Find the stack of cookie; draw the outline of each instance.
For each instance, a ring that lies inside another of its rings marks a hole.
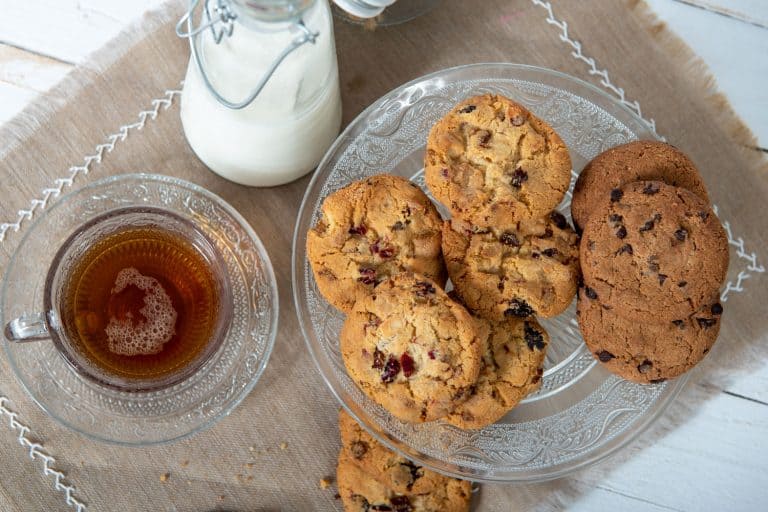
[[[725,279],[729,260],[727,236],[709,203],[706,189],[694,164],[676,148],[660,142],[637,141],[610,149],[589,162],[577,181],[572,203],[572,215],[576,224],[583,229],[580,254],[584,285],[579,292],[577,315],[581,331],[590,350],[609,370],[626,379],[642,383],[654,383],[678,376],[693,367],[706,355],[717,338],[723,309],[719,301],[719,291]]]
[[[389,450],[379,443],[345,412],[341,411],[339,417],[339,426],[342,444],[337,464],[337,482],[340,497],[347,512],[389,511],[398,512],[464,512],[469,510],[471,495],[471,483],[438,474],[419,466]]]

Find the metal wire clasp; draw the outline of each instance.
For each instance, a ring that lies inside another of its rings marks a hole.
[[[230,8],[227,0],[215,0],[215,5],[212,9],[209,5],[213,0],[205,0],[203,7],[204,17],[198,27],[192,28],[192,19],[195,9],[201,0],[190,0],[189,10],[184,14],[176,25],[175,32],[179,38],[188,38],[192,57],[200,73],[207,88],[219,103],[231,109],[238,110],[247,106],[255,100],[285,58],[298,48],[307,43],[314,44],[320,33],[311,31],[304,23],[302,18],[295,22],[295,26],[300,30],[300,35],[284,48],[268,68],[251,93],[244,99],[240,101],[231,101],[222,96],[215,88],[211,82],[205,70],[200,56],[196,37],[206,29],[210,29],[215,44],[219,44],[225,36],[232,36],[237,15]]]

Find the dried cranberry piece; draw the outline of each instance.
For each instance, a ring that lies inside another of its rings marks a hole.
[[[396,377],[401,369],[400,364],[394,356],[390,355],[387,361],[381,374],[381,378],[384,383],[389,383],[393,382]]]
[[[544,250],[543,249],[542,253],[544,256],[552,258],[553,257],[560,252],[555,248],[548,248]]]
[[[627,235],[627,231],[625,227],[625,226],[622,225],[617,229],[615,233],[616,237],[620,239],[624,239]]]
[[[349,234],[356,235],[365,235],[367,232],[367,227],[363,225],[358,225],[360,226],[355,226],[351,227],[348,231]]]
[[[432,360],[434,360],[436,358],[434,350],[430,350],[429,352],[428,350],[428,357]]]
[[[546,347],[546,343],[544,341],[543,334],[532,326],[529,322],[524,322],[524,337],[529,349],[532,350],[537,349],[542,350]]]
[[[394,512],[412,512],[413,508],[408,497],[406,496],[395,496],[390,499]]]
[[[372,268],[368,267],[361,267],[359,270],[360,276],[357,280],[362,283],[366,285],[375,284],[376,280],[376,270]]]
[[[637,366],[638,371],[642,374],[644,374],[648,372],[652,367],[652,362],[648,360],[644,360],[641,364]]]
[[[522,299],[514,299],[509,302],[509,307],[504,312],[504,316],[512,316],[524,318],[533,315],[534,313],[533,309]]]
[[[391,258],[394,254],[394,248],[392,247],[388,247],[380,249],[378,254],[380,258],[385,259]]]
[[[659,192],[660,188],[658,184],[656,183],[649,183],[643,188],[642,193],[648,195],[653,195]]]
[[[721,315],[723,312],[723,308],[721,304],[720,303],[716,303],[712,305],[710,309],[712,314],[715,315]]]
[[[425,297],[429,294],[433,294],[437,292],[435,288],[431,283],[424,281],[420,281],[415,284],[414,287],[416,295],[420,297]]]
[[[516,188],[521,188],[522,184],[528,180],[528,173],[521,168],[516,168],[513,173],[510,185]]]
[[[611,353],[605,350],[603,350],[597,354],[598,358],[601,362],[608,362],[614,358],[615,356]]]
[[[585,295],[590,299],[595,300],[599,297],[595,290],[589,287],[585,287]]]
[[[536,252],[532,252],[531,255],[532,258],[535,259],[540,259],[540,253]]]
[[[477,109],[475,105],[468,105],[459,110],[459,113],[470,113]]]
[[[674,234],[675,238],[679,241],[683,241],[687,238],[688,232],[686,229],[681,227],[677,230],[676,230]]]
[[[519,247],[521,245],[519,240],[515,234],[510,232],[506,232],[501,235],[500,240],[503,244],[515,247]]]
[[[373,355],[373,361],[372,368],[376,369],[380,369],[384,368],[386,360],[385,354],[377,348],[376,348]]]
[[[556,211],[552,211],[549,216],[552,222],[560,229],[565,229],[568,227],[568,223],[564,215]]]
[[[610,198],[611,202],[616,202],[621,200],[623,196],[623,191],[619,189],[612,189],[610,193]]]
[[[449,169],[447,168],[442,168],[441,170],[441,174],[444,178],[448,178],[449,176]]]
[[[407,353],[403,353],[400,358],[400,363],[403,373],[406,378],[410,377],[415,371],[415,367],[413,358]]]

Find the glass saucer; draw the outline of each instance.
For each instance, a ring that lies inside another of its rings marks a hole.
[[[108,211],[137,205],[163,208],[193,222],[213,243],[223,258],[231,284],[234,308],[228,333],[217,350],[194,375],[171,387],[145,392],[130,392],[113,389],[79,375],[48,340],[23,343],[2,342],[11,366],[22,385],[36,403],[57,421],[74,430],[98,440],[128,445],[147,445],[174,441],[194,434],[210,426],[233,410],[254,387],[266,365],[273,347],[277,329],[278,313],[277,287],[271,263],[259,238],[241,215],[219,197],[196,185],[173,177],[147,174],[129,174],[100,180],[62,197],[30,226],[7,267],[0,298],[0,320],[3,324],[28,312],[42,311],[45,276],[56,250],[73,231],[86,220]]]
[[[514,64],[479,64],[443,70],[405,84],[376,101],[347,128],[324,158],[306,192],[297,221],[293,252],[293,289],[297,312],[306,343],[324,379],[337,398],[377,439],[401,454],[428,467],[447,474],[476,481],[527,482],[554,479],[597,462],[629,443],[662,414],[686,381],[685,377],[654,385],[638,385],[613,376],[596,363],[581,339],[575,317],[575,304],[557,318],[541,321],[551,336],[542,387],[497,423],[479,430],[463,430],[440,421],[416,425],[400,422],[371,400],[347,376],[338,346],[338,336],[344,317],[320,296],[305,253],[306,232],[318,219],[322,200],[329,194],[355,180],[383,172],[408,177],[424,189],[423,160],[427,135],[433,124],[463,98],[481,93],[499,93],[514,99],[551,124],[567,144],[572,158],[574,179],[589,160],[606,149],[636,139],[655,139],[655,135],[641,119],[606,93],[579,79],[551,70]],[[570,219],[570,192],[558,209]]]

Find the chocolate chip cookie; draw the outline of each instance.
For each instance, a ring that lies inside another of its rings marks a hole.
[[[457,219],[445,222],[443,230],[443,250],[449,275],[457,292],[466,306],[477,315],[492,320],[501,320],[507,317],[526,317],[535,314],[545,317],[555,316],[566,309],[575,295],[580,275],[578,237],[561,214],[554,212],[543,218],[516,222],[507,229],[482,228]]]
[[[364,471],[350,459],[343,449],[339,456],[337,468],[337,481],[339,493],[345,512],[371,512],[375,511],[404,512],[468,512],[471,498],[471,483],[447,477],[437,486],[428,493],[399,493],[385,485]]]
[[[677,377],[695,366],[709,351],[716,340],[720,327],[720,319],[723,309],[716,296],[712,297],[693,314],[668,321],[656,322],[642,321],[630,321],[618,315],[616,311],[603,305],[588,287],[579,290],[577,314],[580,329],[590,351],[608,370],[626,379],[641,383],[653,383]]]
[[[692,192],[656,181],[639,181],[609,191],[609,199],[602,208],[592,213],[584,229],[580,249],[581,261],[585,284],[601,303],[612,308],[618,315],[633,320],[655,322],[667,322],[685,318],[709,302],[717,293],[725,278],[729,262],[728,241],[724,229],[708,204]]]
[[[450,299],[438,285],[425,277],[410,273],[401,273],[379,284],[373,294],[358,300],[347,318],[340,335],[341,352],[349,375],[366,394],[402,421],[423,422],[436,420],[449,414],[457,404],[466,399],[469,389],[477,379],[480,367],[482,343],[476,331],[475,322],[465,308]]]
[[[434,125],[428,137],[425,161],[425,176],[427,185],[436,198],[449,209],[454,217],[460,217],[477,226],[504,229],[513,225],[520,220],[541,217],[556,207],[563,198],[570,184],[571,159],[564,143],[553,129],[522,106],[500,95],[485,94],[464,100]]]
[[[385,447],[364,430],[349,414],[342,409],[339,414],[339,424],[342,446],[341,451],[346,454],[351,461],[363,471],[397,493],[406,494],[424,494],[446,486],[448,481],[453,479],[426,469],[398,455]]]
[[[408,270],[423,274],[441,286],[445,284],[445,271],[441,253],[441,219],[433,204],[418,187],[404,178],[383,174],[355,182],[328,196],[323,202],[321,219],[307,234],[307,254],[320,292],[332,305],[345,312],[349,312],[358,297],[370,294],[378,283],[390,276]]]
[[[609,196],[611,190],[633,181],[660,181],[670,185],[685,188],[709,203],[709,199],[705,185],[695,165],[684,153],[672,146],[659,141],[633,141],[607,150],[596,157],[585,166],[576,182],[571,205],[572,217],[577,228],[583,228],[586,224],[591,210],[599,203]]]
[[[543,372],[543,364],[549,340],[548,332],[532,317],[523,319],[512,316],[500,321],[488,321],[481,318],[475,318],[487,335],[482,337],[485,341],[480,375],[467,400],[458,406],[445,420],[450,423],[464,429],[478,429],[496,422],[511,410],[527,395],[539,388]]]

